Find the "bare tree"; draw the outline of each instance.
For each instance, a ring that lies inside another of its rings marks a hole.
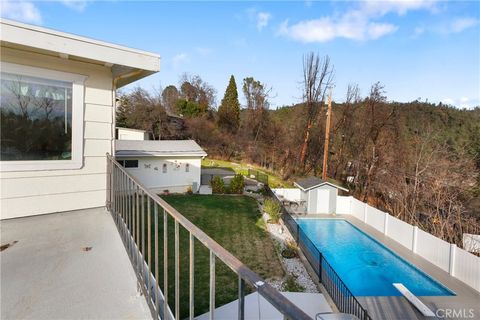
[[[316,121],[318,116],[322,101],[324,100],[327,88],[333,84],[334,74],[334,69],[328,56],[321,59],[318,54],[312,52],[304,56],[303,61],[303,98],[306,108],[306,119],[302,145],[301,144],[300,157],[300,162],[304,170],[305,166],[308,147],[311,137],[312,128]]]

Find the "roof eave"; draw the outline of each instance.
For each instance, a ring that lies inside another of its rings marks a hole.
[[[45,28],[35,26],[5,19],[0,19],[1,29],[1,41],[6,44],[11,43],[17,47],[29,49],[29,48],[52,53],[63,58],[70,59],[81,58],[81,59],[112,68],[112,73],[114,77],[119,78],[117,82],[117,88],[157,72],[160,70],[160,56],[157,54],[130,48],[92,39]]]
[[[295,182],[294,181],[294,185],[301,189],[301,190],[305,191],[305,192],[315,188],[319,187],[323,185],[328,185],[346,192],[349,192],[349,190],[343,187],[333,184],[329,182],[323,182],[319,184],[312,186],[308,188],[304,188],[300,185]]]
[[[157,154],[151,153],[137,153],[133,152],[129,153],[118,152],[118,150],[115,154],[116,157],[183,157],[181,158],[188,157],[199,157],[199,158],[207,156],[207,154],[205,153],[192,153],[188,154],[182,153]]]

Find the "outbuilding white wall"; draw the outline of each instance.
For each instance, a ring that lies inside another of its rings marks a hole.
[[[52,56],[2,47],[1,52],[1,60],[7,62],[80,74],[88,76],[85,85],[84,125],[84,160],[83,167],[79,169],[65,170],[6,172],[1,172],[0,183],[1,219],[11,218],[87,208],[104,206],[106,199],[106,152],[112,152],[112,118],[113,114],[112,99],[112,79],[111,70],[105,66],[63,59],[56,56]]]
[[[183,158],[141,157],[135,158],[131,157],[125,158],[116,158],[122,160],[130,159],[131,160],[138,160],[138,168],[126,168],[126,170],[138,179],[143,184],[154,192],[160,193],[167,189],[170,193],[185,192],[196,183],[197,189],[200,187],[201,167],[201,158]],[[163,164],[167,164],[167,172],[163,174]],[[186,164],[189,164],[189,172],[186,172]],[[195,192],[198,190],[193,190]]]
[[[117,128],[118,138],[120,140],[148,140],[148,135],[145,131],[132,129],[126,128]]]
[[[306,192],[307,194],[307,214],[332,214],[336,212],[337,200],[338,190],[331,186],[327,185],[323,185],[323,186],[312,189]]]

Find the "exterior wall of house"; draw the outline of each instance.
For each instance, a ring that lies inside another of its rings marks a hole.
[[[83,165],[81,169],[2,172],[0,180],[1,219],[5,219],[56,212],[104,206],[106,199],[106,159],[105,154],[112,151],[113,120],[112,93],[112,76],[110,68],[104,66],[64,59],[58,57],[1,47],[1,61],[55,70],[86,75],[84,91],[84,136]]]
[[[117,160],[138,160],[138,168],[126,168],[126,170],[134,176],[143,184],[154,192],[160,193],[167,189],[171,193],[177,193],[186,192],[188,187],[197,186],[193,191],[196,192],[200,186],[201,170],[201,157],[194,158],[180,157],[176,158],[156,157],[137,157],[139,158],[129,157],[121,158],[117,157]],[[166,173],[163,172],[163,167],[166,163]],[[189,164],[189,172],[186,172],[186,165]]]
[[[118,132],[118,139],[121,140],[148,140],[148,134],[145,132],[140,130],[136,130],[125,128],[117,128]]]

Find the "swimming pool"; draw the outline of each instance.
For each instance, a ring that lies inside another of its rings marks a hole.
[[[296,221],[304,233],[311,241],[316,248],[320,251],[346,285],[355,296],[397,296],[401,295],[391,283],[402,283],[416,296],[450,296],[455,294],[401,258],[372,238],[361,231],[345,220],[341,219],[300,219]]]

